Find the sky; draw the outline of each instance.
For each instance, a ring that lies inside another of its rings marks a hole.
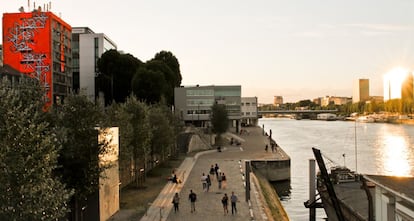
[[[60,17],[73,27],[88,27],[97,33],[104,33],[117,44],[119,50],[133,55],[144,62],[151,59],[158,52],[163,50],[171,51],[179,60],[183,86],[206,85],[242,85],[242,97],[258,97],[259,103],[273,103],[273,96],[283,96],[284,102],[293,102],[327,96],[352,96],[353,83],[356,79],[367,78],[370,82],[370,95],[383,96],[383,75],[395,67],[400,67],[413,71],[414,67],[414,0],[301,0],[293,1],[271,0],[210,0],[206,1],[186,0],[122,0],[118,1],[100,0],[36,0],[36,7],[52,2],[51,11]],[[0,13],[15,12],[22,6],[28,11],[28,0],[0,0]],[[34,1],[30,0],[31,10]]]

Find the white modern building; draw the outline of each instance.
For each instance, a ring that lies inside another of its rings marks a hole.
[[[255,126],[257,125],[258,117],[258,106],[257,97],[242,97],[241,100],[241,125],[244,126]]]
[[[103,33],[94,33],[90,28],[86,27],[72,27],[72,45],[73,67],[73,90],[78,93],[86,95],[90,100],[95,101],[99,94],[98,94],[95,82],[95,78],[98,72],[97,62],[101,55],[105,52],[111,49],[117,49],[117,45]]]

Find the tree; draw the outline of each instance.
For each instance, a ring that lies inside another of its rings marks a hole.
[[[51,123],[46,121],[48,113],[43,111],[44,103],[43,99],[44,93],[39,83],[32,79],[22,79],[21,83],[13,87],[5,81],[1,81],[0,94],[0,182],[0,220],[59,220],[65,217],[68,208],[66,204],[72,193],[67,189],[53,173],[57,165],[58,152],[61,147],[58,141],[58,129],[54,127]]]
[[[175,137],[174,128],[169,119],[168,115],[170,112],[165,111],[166,106],[162,105],[163,104],[159,104],[151,107],[149,113],[149,117],[151,128],[152,133],[151,148],[151,154],[152,160],[156,160],[155,158],[162,161],[166,159],[166,157],[172,154],[172,150],[175,144]]]
[[[121,153],[123,152],[132,153],[134,166],[135,182],[137,186],[140,185],[140,180],[139,168],[143,168],[146,174],[147,164],[150,152],[150,144],[152,137],[152,133],[149,120],[149,107],[145,103],[138,101],[135,96],[130,96],[126,101],[126,102],[120,105],[120,110],[118,113],[116,118],[121,119],[122,124],[119,126],[122,128],[129,128],[125,131],[121,130],[121,139],[123,143],[120,150],[122,158],[119,160],[127,160],[128,155]]]
[[[311,100],[302,100],[298,102],[299,107],[311,107],[313,103]]]
[[[120,59],[120,54],[117,50],[113,49],[111,49],[102,54],[100,58],[99,58],[97,62],[97,66],[99,71],[97,78],[97,88],[98,92],[103,92],[105,97],[105,104],[107,104],[111,103],[114,98],[114,76],[116,75],[118,67],[119,57]]]
[[[162,61],[158,60],[149,60],[145,65],[145,66],[147,70],[151,70],[155,72],[160,72],[163,74],[165,81],[164,81],[166,85],[163,86],[164,90],[162,96],[165,97],[166,101],[167,101],[167,105],[172,106],[174,103],[174,89],[176,86],[176,75],[170,68],[167,64]]]
[[[97,78],[97,92],[102,91],[105,95],[105,103],[108,104],[113,101],[120,102],[124,102],[127,97],[131,94],[131,82],[134,75],[142,63],[141,61],[130,54],[120,54],[117,50],[111,49],[102,54],[97,63],[99,74]]]
[[[216,133],[220,140],[221,135],[227,131],[229,127],[229,122],[227,110],[226,111],[225,105],[215,103],[212,107],[212,114],[211,118],[212,130],[213,133]]]
[[[174,75],[173,84],[175,87],[179,87],[181,84],[182,78],[180,70],[180,66],[178,60],[171,52],[167,51],[161,51],[154,56],[153,60],[156,60],[161,61],[164,63],[173,71]]]
[[[150,70],[145,68],[140,68],[133,78],[132,83],[132,91],[139,99],[144,101],[149,104],[154,104],[160,102],[162,98],[166,91],[167,85],[165,78],[162,72]]]
[[[133,77],[142,63],[142,62],[130,54],[121,54],[118,61],[118,68],[116,74],[114,78],[114,100],[117,102],[123,102],[130,96],[132,91],[131,84]]]
[[[65,130],[65,134],[61,137],[62,149],[58,160],[60,166],[59,171],[62,176],[64,181],[68,187],[75,190],[73,205],[75,214],[78,214],[82,202],[96,192],[99,187],[99,178],[104,176],[101,173],[111,165],[103,166],[99,164],[99,156],[107,153],[110,151],[107,143],[101,143],[97,141],[98,132],[96,127],[102,125],[103,115],[103,110],[92,102],[88,100],[86,96],[78,95],[73,95],[66,98],[64,104],[55,108],[55,113],[58,126]]]

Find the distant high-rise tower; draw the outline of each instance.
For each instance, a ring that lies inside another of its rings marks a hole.
[[[60,102],[71,92],[72,82],[72,72],[71,68],[72,64],[71,39],[71,26],[55,15],[51,12],[43,12],[40,8],[32,12],[7,13],[3,14],[3,47],[4,63],[24,74],[37,79],[44,85],[46,92],[45,98],[46,108],[56,102]]]
[[[353,94],[352,101],[353,103],[364,102],[369,100],[369,79],[356,79],[354,83]]]
[[[281,106],[279,105],[283,104],[283,97],[281,96],[274,96],[274,106]]]

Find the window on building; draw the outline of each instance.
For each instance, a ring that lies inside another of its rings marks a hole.
[[[214,96],[214,92],[213,90],[205,89],[196,90],[192,90],[188,89],[190,90],[186,90],[186,94],[188,97],[193,96]]]
[[[95,60],[94,64],[95,68],[95,73],[97,73],[99,71],[97,66],[97,62],[99,58],[99,38],[95,37],[94,40],[94,50],[95,48],[94,55]]]

